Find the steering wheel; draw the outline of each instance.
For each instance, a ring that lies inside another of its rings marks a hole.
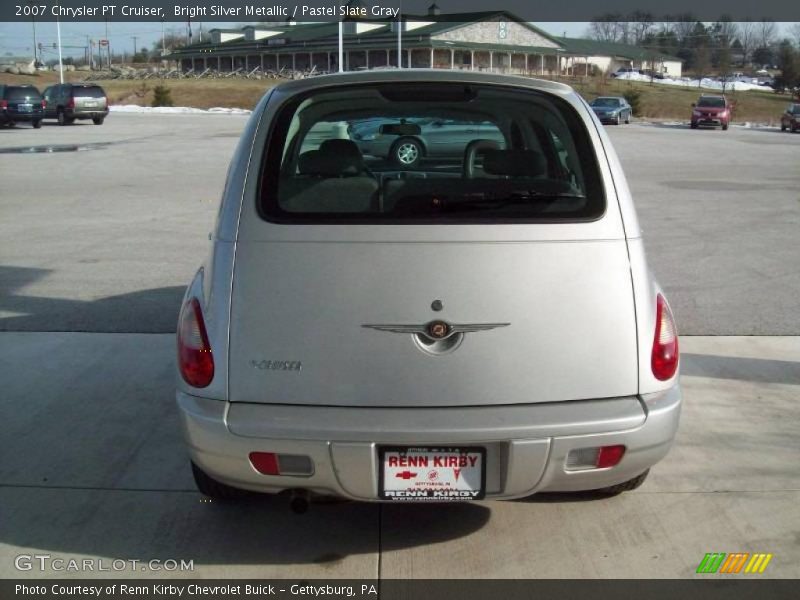
[[[488,150],[495,150],[499,149],[499,144],[493,140],[483,139],[477,139],[468,143],[465,150],[462,171],[463,178],[470,179],[475,177],[475,159],[479,154]]]

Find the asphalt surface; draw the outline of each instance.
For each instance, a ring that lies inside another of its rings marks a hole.
[[[224,115],[162,115],[112,114],[103,126],[81,123],[64,128],[49,124],[37,131],[22,125],[13,130],[0,129],[0,159],[3,165],[0,192],[0,331],[173,332],[183,290],[208,251],[207,236],[212,226],[229,159],[247,117]],[[685,126],[632,124],[608,128],[634,193],[645,236],[649,263],[667,292],[683,335],[800,335],[800,244],[796,243],[800,216],[800,136],[768,129],[692,130]]]
[[[800,469],[800,420],[795,419],[800,378],[800,337],[684,337],[682,362],[684,405],[677,443],[640,489],[610,499],[577,494],[542,494],[523,501],[436,506],[347,503],[315,505],[304,516],[291,513],[285,498],[273,497],[233,504],[207,502],[194,488],[174,403],[174,335],[170,335],[0,332],[0,373],[4,373],[0,409],[4,419],[0,446],[0,577],[80,577],[82,573],[52,570],[16,572],[13,558],[24,553],[71,560],[139,561],[137,566],[87,576],[119,577],[382,578],[691,578],[706,552],[770,552],[774,557],[763,577],[800,578]],[[194,571],[170,572],[142,570],[151,559],[194,560]]]
[[[635,125],[609,129],[632,186],[645,230],[650,263],[668,292],[681,325],[683,416],[675,446],[640,489],[614,498],[548,494],[516,502],[486,502],[439,507],[345,503],[314,505],[305,516],[291,514],[285,499],[268,497],[234,505],[209,502],[194,489],[174,404],[174,327],[184,286],[204,257],[228,160],[246,119],[232,116],[116,115],[101,126],[0,130],[0,410],[0,577],[250,577],[255,578],[598,577],[689,578],[707,552],[770,552],[774,556],[764,577],[800,578],[800,420],[795,419],[800,378],[800,338],[798,334],[798,193],[800,137],[767,130],[694,131],[669,126]],[[17,571],[13,560],[22,553],[53,558],[138,561],[107,572]],[[191,572],[141,570],[151,559],[194,561]],[[783,337],[691,337],[689,333],[776,334]]]

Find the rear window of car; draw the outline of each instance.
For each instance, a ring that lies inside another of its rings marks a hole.
[[[4,96],[6,100],[13,102],[19,102],[28,100],[33,101],[40,101],[41,97],[37,89],[28,87],[23,87],[10,86],[6,87]]]
[[[101,98],[105,97],[105,93],[103,89],[98,86],[77,86],[73,88],[72,96],[78,98]]]
[[[589,221],[603,215],[606,204],[597,159],[588,131],[574,108],[562,99],[540,92],[498,86],[453,84],[400,84],[394,83],[323,88],[292,98],[279,108],[268,139],[259,186],[259,213],[269,221],[283,223],[445,223]]]

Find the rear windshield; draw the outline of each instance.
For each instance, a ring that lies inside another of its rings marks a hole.
[[[595,220],[605,212],[605,201],[596,157],[587,130],[572,106],[548,94],[499,87],[456,84],[373,84],[321,89],[295,98],[282,107],[274,121],[262,170],[259,198],[260,212],[267,220],[287,223],[531,222]]]
[[[12,102],[33,101],[40,101],[41,97],[37,89],[26,87],[18,87],[10,86],[5,89],[5,99]]]
[[[792,114],[800,114],[800,104],[795,104],[790,107],[789,112]]]
[[[722,98],[708,97],[700,98],[697,105],[701,107],[708,107],[721,108],[725,106],[725,100]]]
[[[82,86],[78,87],[73,87],[73,97],[78,98],[102,98],[106,96],[103,89],[97,86]]]

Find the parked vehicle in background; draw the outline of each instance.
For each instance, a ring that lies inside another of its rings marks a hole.
[[[45,118],[58,120],[60,126],[71,124],[76,120],[86,120],[91,119],[95,125],[102,125],[109,111],[107,96],[103,88],[95,84],[68,83],[56,85],[46,88],[43,95],[46,101]]]
[[[12,127],[21,122],[27,122],[37,129],[41,127],[44,112],[43,99],[37,88],[31,85],[0,85],[0,125]]]
[[[793,133],[800,130],[800,103],[794,103],[789,105],[781,117],[781,130],[784,131],[789,130]]]
[[[176,398],[197,487],[208,496],[230,500],[242,490],[272,493],[289,492],[298,511],[312,492],[368,501],[440,501],[519,498],[543,491],[599,490],[604,496],[634,489],[667,453],[677,431],[681,402],[677,332],[665,296],[647,267],[640,228],[622,167],[607,135],[578,93],[561,83],[480,73],[404,69],[328,75],[292,81],[272,88],[253,112],[231,164],[208,256],[186,291],[178,323]],[[458,161],[432,156],[413,171],[384,160],[367,164],[356,140],[342,138],[339,123],[374,122],[406,127],[414,121],[485,125],[473,131]]]
[[[625,68],[623,67],[612,73],[610,77],[617,77],[625,75],[640,74],[642,73],[639,69],[629,68]]]
[[[632,114],[632,108],[624,97],[597,97],[589,104],[600,121],[604,123],[612,123],[618,125],[622,122],[629,124]]]
[[[462,158],[467,144],[474,139],[486,139],[491,140],[502,146],[504,139],[497,126],[487,122],[410,116],[399,120],[373,119],[350,121],[348,129],[349,135],[364,155],[386,159],[402,168],[413,168],[418,166],[424,158]]]
[[[709,126],[714,127],[719,126],[724,130],[728,129],[732,115],[733,106],[724,95],[701,95],[697,102],[692,105],[691,128],[695,129],[701,126]]]

